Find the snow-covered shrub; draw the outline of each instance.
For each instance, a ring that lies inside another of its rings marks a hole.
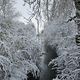
[[[55,59],[54,59],[50,62],[53,66],[52,69],[55,70],[57,69],[57,77],[61,80],[74,80],[76,75],[78,76],[76,72],[77,71],[79,70],[79,66],[80,67],[78,62],[77,59],[80,56],[78,55],[78,57],[75,56],[78,54],[80,54],[77,52],[79,51],[75,41],[75,37],[77,33],[77,26],[74,20],[69,21],[70,17],[72,17],[76,16],[76,10],[75,6],[74,1],[70,0],[57,0],[55,1],[56,3],[55,9],[53,13],[54,14],[53,18],[54,19],[47,24],[49,25],[45,25],[43,34],[44,36],[44,44],[45,44],[47,40],[47,45],[51,45],[51,47],[55,47],[53,46],[58,45],[56,46],[57,50],[57,55],[59,56]],[[78,77],[76,80],[79,79]],[[76,55],[74,55],[75,53]]]
[[[78,60],[79,58],[78,52],[77,54],[72,55],[74,54],[68,54],[57,57],[59,58],[54,59],[49,63],[52,64],[53,64],[53,68],[51,69],[55,69],[56,67],[58,75],[56,76],[61,80],[74,80],[74,79],[78,80],[79,78],[79,74],[77,73],[80,73],[80,64]]]
[[[31,71],[35,77],[38,76],[39,76],[39,67],[40,57],[39,59],[40,52],[40,48],[39,48],[40,46],[38,44],[36,35],[36,31],[32,24],[25,25],[22,23],[13,21],[11,24],[11,27],[6,27],[6,25],[4,25],[4,28],[1,24],[0,26],[1,30],[0,31],[1,31],[0,44],[0,57],[1,55],[0,60],[2,62],[0,62],[3,67],[2,72],[4,74],[0,74],[1,75],[2,75],[0,79],[3,80],[22,80],[26,79],[27,80],[27,75],[28,71]],[[6,24],[5,21],[4,23]],[[9,62],[6,61],[8,60]],[[36,73],[37,70],[37,75]]]
[[[0,0],[0,80],[27,80],[27,75],[28,71],[31,71],[35,77],[38,76],[39,76],[39,68],[38,68],[40,60],[39,56],[40,54],[40,50],[39,46],[40,47],[37,40],[35,27],[34,27],[32,23],[31,23],[27,25],[24,24],[17,21],[14,21],[16,16],[17,16],[15,10],[14,12],[12,0]],[[36,73],[37,71],[37,75]]]
[[[14,42],[13,40],[12,48],[11,48],[13,52],[11,53],[15,54],[11,56],[13,56],[13,61],[14,59],[13,63],[15,60],[15,63],[19,62],[24,65],[26,62],[26,66],[28,66],[27,70],[30,70],[34,72],[38,71],[39,72],[38,68],[37,70],[39,63],[39,59],[40,51],[36,36],[36,32],[34,26],[33,28],[32,24],[27,25],[27,26],[23,24],[21,24],[19,22],[18,28],[17,26],[17,30],[15,26],[15,29],[16,31],[13,38]]]

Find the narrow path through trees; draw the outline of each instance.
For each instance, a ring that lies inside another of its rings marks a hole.
[[[41,79],[42,80],[53,80],[51,79],[56,78],[57,74],[57,70],[56,69],[52,70],[52,66],[48,66],[48,65],[51,60],[56,58],[57,57],[58,57],[56,49],[56,47],[52,48],[52,47],[48,45],[49,46],[45,46],[46,50],[45,48],[46,52],[46,54],[44,62],[45,65],[44,68],[46,70],[42,71],[43,76],[42,74]]]

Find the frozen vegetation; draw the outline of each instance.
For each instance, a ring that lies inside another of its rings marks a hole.
[[[6,29],[1,26],[0,27],[1,28],[0,35],[1,33],[0,38],[0,63],[1,73],[0,75],[2,74],[2,76],[0,76],[0,79],[1,80],[27,80],[27,72],[32,71],[36,77],[36,75],[38,76],[38,74],[37,75],[36,73],[37,70],[37,73],[39,73],[39,70],[37,65],[39,64],[39,54],[37,53],[40,53],[39,46],[36,40],[36,36],[34,35],[36,35],[35,31],[36,33],[34,26],[32,24],[26,25],[25,25],[22,23],[16,22],[14,22],[12,23],[10,28]],[[4,24],[3,25],[4,27]]]
[[[0,0],[0,80],[79,80],[80,78],[80,50],[79,46],[76,45],[76,35],[79,35],[79,29],[80,24],[79,20],[80,16],[80,1],[78,0],[23,0],[24,2],[24,6],[28,3],[32,10],[32,15],[29,21],[33,18],[36,20],[36,26],[31,22],[30,22],[26,25],[23,23],[16,20],[19,16],[22,16],[18,13],[17,13],[13,7],[13,5],[14,5],[12,0]],[[43,31],[39,33],[41,27],[43,27]],[[37,34],[36,32],[37,30]]]

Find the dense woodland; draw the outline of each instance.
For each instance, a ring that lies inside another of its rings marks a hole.
[[[16,0],[0,0],[0,80],[80,80],[80,0],[23,0],[24,4],[21,6],[24,6],[28,5],[32,11],[31,15],[27,20],[27,17],[25,17],[27,23],[26,24],[17,20],[21,15],[19,11],[18,13],[14,7],[13,7],[15,3]],[[34,24],[34,20],[36,21]],[[42,27],[42,31],[41,29]]]

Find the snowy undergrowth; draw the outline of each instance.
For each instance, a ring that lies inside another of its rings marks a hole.
[[[34,76],[39,76],[39,68],[38,69],[39,59],[40,61],[39,57],[40,51],[38,43],[36,37],[36,32],[34,26],[32,24],[26,25],[22,24],[24,23],[14,22],[12,23],[8,29],[8,25],[4,22],[4,24],[3,22],[1,26],[0,24],[1,31],[0,29],[0,74],[1,72],[0,80],[27,80],[27,72],[31,71],[32,72]],[[36,74],[36,70],[38,73],[38,74]]]
[[[71,0],[56,0],[56,4],[55,9],[53,13],[54,14],[53,19],[53,21],[51,21],[47,24],[49,25],[45,25],[44,32],[44,43],[48,42],[47,43],[47,45],[51,45],[51,47],[54,47],[56,45],[58,57],[57,58],[52,60],[49,65],[52,65],[53,64],[52,70],[57,69],[57,78],[61,80],[71,80],[78,79],[80,78],[79,76],[80,72],[79,68],[80,70],[80,65],[78,64],[80,64],[78,59],[79,57],[79,53],[78,46],[77,46],[75,41],[75,37],[77,33],[77,25],[74,20],[69,21],[70,17],[72,17],[76,16],[76,9],[73,1]],[[53,53],[54,55],[54,52]]]

